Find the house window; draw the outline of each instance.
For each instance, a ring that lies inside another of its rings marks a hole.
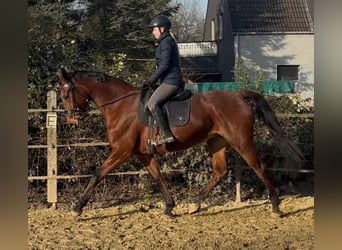
[[[299,70],[299,65],[277,65],[277,79],[278,81],[285,80],[298,80]]]
[[[222,40],[223,38],[223,18],[221,13],[219,16],[219,25],[218,36],[219,40]]]
[[[211,40],[214,41],[215,41],[215,21],[213,18],[211,21]]]

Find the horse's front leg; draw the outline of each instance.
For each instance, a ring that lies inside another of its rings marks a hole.
[[[149,173],[157,183],[159,187],[166,204],[166,207],[164,213],[165,214],[169,216],[173,216],[172,211],[175,206],[175,202],[167,188],[167,186],[163,176],[160,171],[159,165],[155,158],[153,156],[149,155],[140,155],[139,158],[145,166],[147,170]]]
[[[80,197],[75,203],[72,208],[72,215],[77,216],[81,215],[84,207],[88,202],[97,184],[107,176],[113,169],[117,168],[125,161],[129,159],[130,155],[127,153],[112,151],[108,157],[106,159],[101,167],[97,168],[94,174],[88,184],[86,188]]]

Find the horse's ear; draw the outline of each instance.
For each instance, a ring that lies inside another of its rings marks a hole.
[[[57,70],[57,75],[60,80],[61,81],[65,81],[65,80],[67,77],[67,73],[64,68],[61,68]]]

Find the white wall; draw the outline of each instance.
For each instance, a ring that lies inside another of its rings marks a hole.
[[[254,76],[253,63],[257,63],[265,73],[265,80],[277,80],[277,65],[299,65],[299,91],[303,98],[314,98],[314,34],[285,34],[263,35],[236,35],[234,40],[235,46],[235,56],[238,56],[244,59],[247,65],[251,70],[250,75]]]

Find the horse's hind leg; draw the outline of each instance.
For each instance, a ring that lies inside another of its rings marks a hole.
[[[165,214],[169,216],[173,216],[172,211],[175,206],[175,202],[167,188],[167,186],[162,174],[161,173],[159,167],[159,165],[155,158],[150,155],[140,155],[139,158],[145,166],[147,170],[153,178],[157,183],[159,187],[166,204],[166,207],[164,213]]]
[[[191,204],[189,208],[189,214],[195,213],[200,209],[200,205],[202,201],[204,201],[211,191],[227,173],[227,166],[225,154],[226,154],[226,149],[228,145],[225,140],[221,137],[216,137],[208,140],[207,143],[209,152],[211,156],[211,160],[213,169],[213,175],[211,179],[207,184],[200,192],[197,198],[195,203]]]
[[[277,193],[275,189],[273,178],[269,175],[266,169],[261,162],[256,152],[252,139],[250,139],[245,142],[243,146],[238,147],[234,147],[237,152],[242,156],[249,166],[253,169],[256,174],[263,182],[268,190],[269,196],[272,206],[272,211],[276,214],[281,215],[281,213],[279,207],[280,201]]]

